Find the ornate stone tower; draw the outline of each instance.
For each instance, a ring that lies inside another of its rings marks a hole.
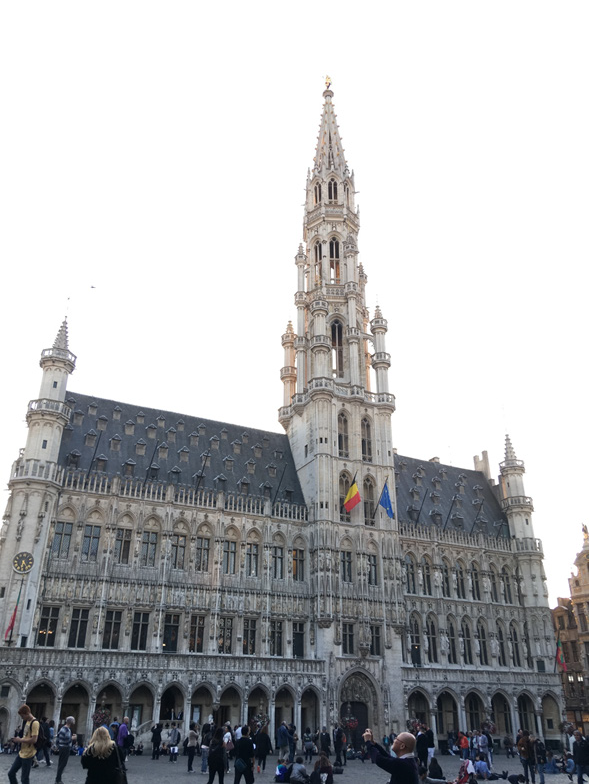
[[[282,340],[285,351],[285,365],[281,372],[284,385],[284,405],[280,412],[280,421],[287,431],[305,498],[317,522],[341,522],[354,525],[374,525],[376,505],[386,477],[390,479],[393,458],[390,417],[395,408],[394,399],[388,388],[389,355],[385,350],[386,321],[377,306],[374,318],[370,321],[365,299],[366,274],[358,260],[359,211],[355,204],[354,176],[346,162],[332,101],[333,93],[328,89],[322,94],[325,100],[313,168],[307,176],[304,227],[305,250],[301,244],[295,259],[297,270],[297,291],[294,298],[297,309],[296,334],[290,322]],[[363,502],[348,514],[341,507],[354,476]]]
[[[11,496],[5,513],[0,539],[3,545],[0,549],[0,588],[4,588],[5,597],[2,628],[6,629],[21,586],[21,581],[12,569],[12,559],[17,551],[33,554],[34,566],[25,579],[20,605],[23,609],[13,633],[15,643],[20,646],[29,635],[33,620],[40,572],[49,529],[49,522],[55,515],[64,470],[57,464],[62,435],[72,412],[65,402],[67,378],[74,371],[76,358],[68,349],[67,322],[63,321],[52,347],[42,351],[40,362],[43,373],[38,399],[29,401],[26,419],[28,427],[26,446],[14,464],[9,485]],[[3,546],[11,541],[12,546]]]

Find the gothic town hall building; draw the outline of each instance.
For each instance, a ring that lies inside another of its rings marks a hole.
[[[0,722],[11,729],[19,703],[28,702],[37,716],[75,716],[78,733],[88,738],[96,712],[130,716],[138,734],[157,720],[208,720],[244,722],[255,716],[267,717],[271,736],[282,719],[315,729],[343,719],[355,744],[366,725],[378,736],[403,729],[412,717],[429,722],[441,741],[451,729],[475,729],[492,720],[496,738],[525,726],[549,740],[558,740],[562,708],[560,676],[553,673],[554,641],[540,542],[534,535],[532,499],[524,494],[524,466],[508,438],[497,484],[492,478],[486,452],[469,470],[395,453],[390,422],[396,403],[388,385],[387,321],[378,306],[370,318],[365,299],[367,276],[358,258],[359,213],[355,201],[354,177],[345,160],[330,89],[326,89],[315,158],[307,179],[303,243],[296,254],[295,312],[282,337],[284,396],[278,419],[285,433],[269,432],[70,391],[67,384],[76,364],[64,322],[52,346],[41,351],[41,388],[27,409],[28,436],[9,479],[10,496],[0,535],[0,621],[4,638],[0,650]],[[362,500],[348,513],[342,504],[355,479]],[[378,502],[386,479],[394,512],[392,519]]]

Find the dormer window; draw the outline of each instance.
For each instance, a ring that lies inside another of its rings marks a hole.
[[[166,433],[168,443],[175,443],[176,439],[176,430],[174,427],[171,427],[171,429],[170,427]]]
[[[86,433],[85,438],[85,445],[90,447],[94,447],[96,442],[97,434],[95,430],[92,429]]]
[[[205,435],[206,433],[206,427],[204,424],[200,423],[197,428],[199,436],[200,435]]]
[[[234,454],[240,454],[241,452],[241,448],[242,442],[239,440],[234,440],[232,443]]]
[[[152,481],[156,481],[158,479],[159,469],[159,465],[155,463],[152,463],[148,471],[148,479]]]
[[[114,409],[113,412],[113,420],[118,421],[120,421],[121,417],[122,409],[121,407],[117,405]]]
[[[216,436],[214,436],[209,440],[210,448],[214,450],[218,450],[219,448],[220,439]]]
[[[465,487],[464,482],[460,481],[456,483],[455,482],[455,486],[458,491],[461,495],[465,495]]]
[[[97,424],[97,426],[99,431],[105,431],[107,427],[108,421],[107,417],[103,415],[98,419]]]
[[[155,439],[157,430],[157,428],[155,424],[151,423],[146,429],[147,434],[149,439]]]
[[[134,460],[128,459],[123,465],[123,475],[126,477],[133,477],[136,464]]]
[[[314,186],[314,205],[316,206],[320,204],[322,200],[322,189],[321,184],[320,182],[316,182]]]
[[[136,442],[135,447],[136,454],[139,456],[144,456],[146,452],[146,442],[144,439],[140,439],[140,440]]]
[[[105,455],[102,454],[96,458],[96,471],[101,472],[105,472],[107,464],[107,459]]]
[[[158,427],[164,428],[165,426],[165,418],[164,416],[160,414],[156,419]]]
[[[226,472],[233,472],[234,461],[232,457],[225,457],[223,461],[224,463],[224,467]]]
[[[214,480],[216,488],[220,492],[224,492],[226,487],[227,479],[223,474],[219,474]]]
[[[201,465],[203,469],[207,467],[210,463],[210,456],[209,452],[208,452],[200,454]]]
[[[145,417],[144,413],[141,411],[137,413],[136,418],[136,423],[139,424],[144,424]]]
[[[125,435],[134,435],[135,424],[132,420],[128,420],[125,424]]]
[[[462,529],[464,526],[464,518],[462,514],[458,512],[454,512],[451,517],[451,520],[454,527]]]
[[[416,501],[420,499],[420,491],[417,487],[413,487],[411,490],[412,499]]]
[[[79,463],[81,454],[78,450],[74,450],[68,455],[67,460],[67,464],[68,468],[76,469],[79,468]]]
[[[228,436],[228,432],[227,428],[223,428],[221,431],[221,440],[227,440]]]
[[[448,479],[447,473],[447,469],[443,468],[440,468],[438,472],[441,477],[442,480],[445,481]]]
[[[176,485],[180,484],[181,475],[181,471],[176,465],[169,473],[169,480],[171,484]]]
[[[110,449],[113,451],[120,451],[121,437],[117,434],[111,438],[110,441]]]
[[[245,477],[243,477],[240,481],[238,486],[239,488],[239,492],[247,495],[249,491],[249,484],[250,484],[249,480]]]
[[[252,459],[249,459],[246,464],[248,473],[250,475],[255,473],[256,462]]]
[[[288,503],[292,503],[294,491],[292,489],[288,488],[284,490],[284,495],[285,499]]]
[[[437,525],[441,524],[442,519],[442,515],[440,510],[435,508],[429,512],[432,522],[433,523]]]
[[[416,486],[421,486],[422,484],[422,477],[419,471],[416,471],[413,475],[412,477],[414,482]]]
[[[242,435],[242,443],[245,445],[247,445],[249,441],[249,434],[248,432],[244,432]]]
[[[267,466],[268,475],[272,478],[276,477],[277,470],[276,465],[272,463]]]
[[[187,447],[183,447],[178,453],[179,457],[179,461],[188,463],[190,453],[189,449]]]
[[[434,476],[431,481],[435,489],[436,490],[442,489],[441,488],[441,478],[438,476]]]
[[[158,459],[162,460],[163,459],[167,459],[168,455],[168,446],[166,442],[164,442],[159,446],[158,453]]]
[[[178,432],[184,432],[185,427],[185,423],[182,419],[178,421],[176,426]]]
[[[268,437],[266,436],[264,436],[262,440],[262,444],[263,448],[267,449],[269,446],[270,441]]]
[[[338,184],[336,180],[332,178],[328,183],[328,199],[331,203],[338,200]]]
[[[88,405],[88,414],[91,416],[95,416],[97,412],[98,407],[96,402],[93,402]]]
[[[260,487],[261,494],[262,494],[264,498],[268,499],[271,497],[271,493],[272,485],[268,482],[264,482]]]
[[[194,431],[189,435],[190,446],[198,446],[199,440],[198,434]]]
[[[82,411],[78,409],[74,413],[74,425],[78,426],[82,424],[84,415]]]
[[[273,454],[274,459],[278,460],[282,460],[283,458],[283,452],[280,450],[275,450]]]
[[[438,504],[440,500],[441,496],[439,492],[435,490],[430,493],[430,498],[434,504]]]
[[[262,448],[261,444],[257,443],[252,448],[254,455],[255,458],[261,458],[262,456]]]

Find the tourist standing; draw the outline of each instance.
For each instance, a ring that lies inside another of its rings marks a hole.
[[[75,720],[73,716],[66,717],[65,723],[58,732],[56,744],[58,749],[58,768],[57,768],[55,784],[62,784],[62,774],[69,760],[72,744],[76,737],[72,732],[72,728],[75,724]]]
[[[257,772],[265,771],[266,763],[266,759],[269,754],[273,753],[271,742],[267,731],[267,727],[265,726],[258,731],[254,737],[255,751],[255,756],[257,760]]]
[[[188,769],[188,773],[193,773],[193,765],[194,757],[196,753],[197,744],[198,740],[198,735],[196,731],[196,726],[194,722],[190,723],[188,736],[187,747],[187,754],[188,758],[187,763]]]
[[[124,760],[121,751],[121,747],[111,739],[108,729],[104,727],[98,727],[93,734],[90,743],[81,758],[82,767],[87,771],[86,784],[105,784],[105,782],[126,781]]]
[[[28,705],[24,704],[19,708],[18,713],[24,723],[22,730],[22,738],[15,734],[11,742],[18,747],[20,746],[17,756],[10,769],[8,776],[10,784],[17,784],[17,771],[22,768],[21,779],[22,784],[29,784],[30,771],[36,754],[35,744],[37,740],[39,732],[39,722],[32,714]]]
[[[254,745],[250,735],[250,728],[247,724],[242,726],[240,739],[236,741],[234,749],[235,762],[234,767],[235,773],[234,784],[239,784],[243,774],[246,784],[254,784],[254,774],[253,770],[254,762]]]
[[[151,731],[152,753],[152,760],[159,760],[161,743],[162,737],[162,723],[157,723],[152,727]]]

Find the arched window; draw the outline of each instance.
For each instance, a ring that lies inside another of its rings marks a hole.
[[[347,206],[350,206],[350,191],[348,183],[344,183],[344,195],[345,201]]]
[[[346,414],[343,411],[338,414],[338,453],[340,458],[349,458],[348,422]]]
[[[442,594],[445,598],[449,598],[451,595],[451,582],[450,565],[446,560],[442,560]]]
[[[491,601],[495,603],[499,602],[498,577],[497,573],[492,566],[490,570],[490,575]]]
[[[474,563],[471,570],[472,590],[472,596],[473,600],[477,601],[481,601],[480,579],[478,567]]]
[[[448,618],[447,624],[448,628],[448,640],[449,644],[448,655],[448,662],[452,664],[458,664],[457,647],[457,642],[456,627],[452,619]]]
[[[461,624],[461,629],[464,647],[464,652],[463,656],[465,664],[472,665],[473,663],[472,648],[472,644],[470,628],[467,621],[465,620]]]
[[[458,599],[466,599],[465,573],[464,565],[459,561],[456,566],[456,591]]]
[[[332,238],[329,243],[330,273],[330,282],[333,284],[340,284],[340,243],[336,238]]]
[[[466,709],[468,720],[468,729],[471,731],[481,727],[481,703],[479,698],[475,695],[469,695],[466,702]]]
[[[322,197],[322,193],[321,182],[316,182],[314,188],[314,204],[317,205],[321,203]]]
[[[489,662],[488,657],[487,638],[485,626],[480,619],[477,625],[477,630],[479,646],[479,661],[482,666],[488,666]]]
[[[341,378],[344,376],[343,364],[343,330],[342,323],[336,319],[331,326],[332,354],[332,372],[334,377]]]
[[[315,284],[315,286],[321,285],[322,273],[321,275],[322,263],[322,245],[320,241],[317,241],[314,245]]]
[[[364,417],[361,422],[361,434],[362,456],[362,460],[366,462],[372,462],[372,447],[371,424],[368,418]]]
[[[511,624],[510,629],[511,638],[512,646],[512,658],[513,666],[517,667],[521,667],[521,658],[519,636],[517,628],[515,624]]]
[[[416,616],[412,616],[410,624],[411,663],[415,666],[422,666],[421,655],[421,649],[422,645],[421,640],[421,631],[420,624]]]
[[[512,600],[511,577],[507,568],[508,567],[503,567],[502,572],[503,588],[504,594],[504,598],[506,603],[511,604]]]
[[[364,512],[365,524],[373,524],[375,516],[375,498],[374,481],[369,477],[365,477],[363,484],[363,494]]]
[[[350,522],[350,514],[346,510],[344,506],[344,502],[349,491],[351,483],[349,475],[345,473],[340,474],[339,485],[340,507],[340,521],[345,522]]]
[[[407,579],[407,592],[414,594],[416,593],[416,574],[415,561],[411,555],[407,555],[405,558],[406,569]]]
[[[503,629],[501,625],[497,622],[497,631],[498,653],[498,660],[499,666],[507,667],[507,661],[505,641],[505,637]]]
[[[437,631],[435,622],[432,616],[429,616],[426,622],[426,631],[428,646],[428,659],[429,663],[438,663]]]
[[[423,587],[423,594],[427,596],[432,596],[431,566],[428,559],[424,557],[421,562],[422,575]]]
[[[336,180],[332,178],[328,183],[328,199],[331,203],[331,201],[337,201],[338,197],[338,185]]]

